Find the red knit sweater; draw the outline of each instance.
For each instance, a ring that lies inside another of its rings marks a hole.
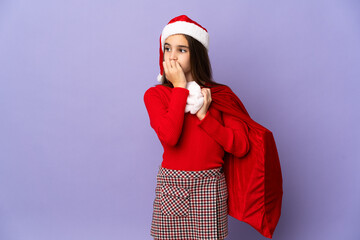
[[[238,157],[244,156],[249,150],[248,130],[245,124],[236,120],[230,115],[225,114],[217,110],[210,105],[205,117],[201,121],[195,114],[185,113],[185,108],[189,90],[185,88],[178,87],[172,88],[161,85],[156,85],[155,87],[151,87],[144,93],[144,102],[149,115],[150,125],[155,131],[164,149],[162,167],[176,170],[199,171],[221,167],[223,164],[224,151],[231,153]]]

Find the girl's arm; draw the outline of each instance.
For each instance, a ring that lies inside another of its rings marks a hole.
[[[181,134],[184,119],[185,109],[187,98],[189,94],[189,90],[185,88],[179,87],[173,87],[172,92],[171,99],[167,108],[164,104],[154,86],[145,91],[144,98],[144,102],[148,112],[150,120],[150,125],[155,131],[161,141],[165,144],[171,146],[175,146],[177,143]]]
[[[224,148],[225,151],[231,153],[237,157],[241,157],[247,154],[250,148],[248,136],[248,129],[246,124],[228,114],[222,113],[224,123],[225,127],[207,111],[206,116],[201,120],[199,120],[198,125],[201,128],[211,137]]]

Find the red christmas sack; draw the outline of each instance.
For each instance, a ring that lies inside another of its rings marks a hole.
[[[281,214],[282,197],[283,195],[281,167],[275,142],[272,132],[251,119],[247,111],[241,101],[232,91],[227,85],[218,85],[210,87],[213,107],[222,112],[232,115],[247,125],[248,129],[250,148],[249,152],[244,156],[240,158],[226,152],[224,158],[224,168],[229,196],[228,201],[228,214],[233,217],[250,225],[267,238],[271,238],[275,229]]]

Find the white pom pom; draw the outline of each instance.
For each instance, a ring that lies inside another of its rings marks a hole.
[[[161,83],[162,81],[162,75],[160,73],[157,77],[157,81]]]

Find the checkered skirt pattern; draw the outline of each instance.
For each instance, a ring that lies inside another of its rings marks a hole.
[[[187,171],[175,170],[164,168],[160,164],[157,176],[157,185],[155,191],[156,196],[153,205],[153,212],[151,228],[151,236],[158,240],[198,240],[202,239],[213,240],[224,239],[228,234],[228,214],[227,203],[228,195],[225,177],[222,167],[213,169],[198,171]]]

